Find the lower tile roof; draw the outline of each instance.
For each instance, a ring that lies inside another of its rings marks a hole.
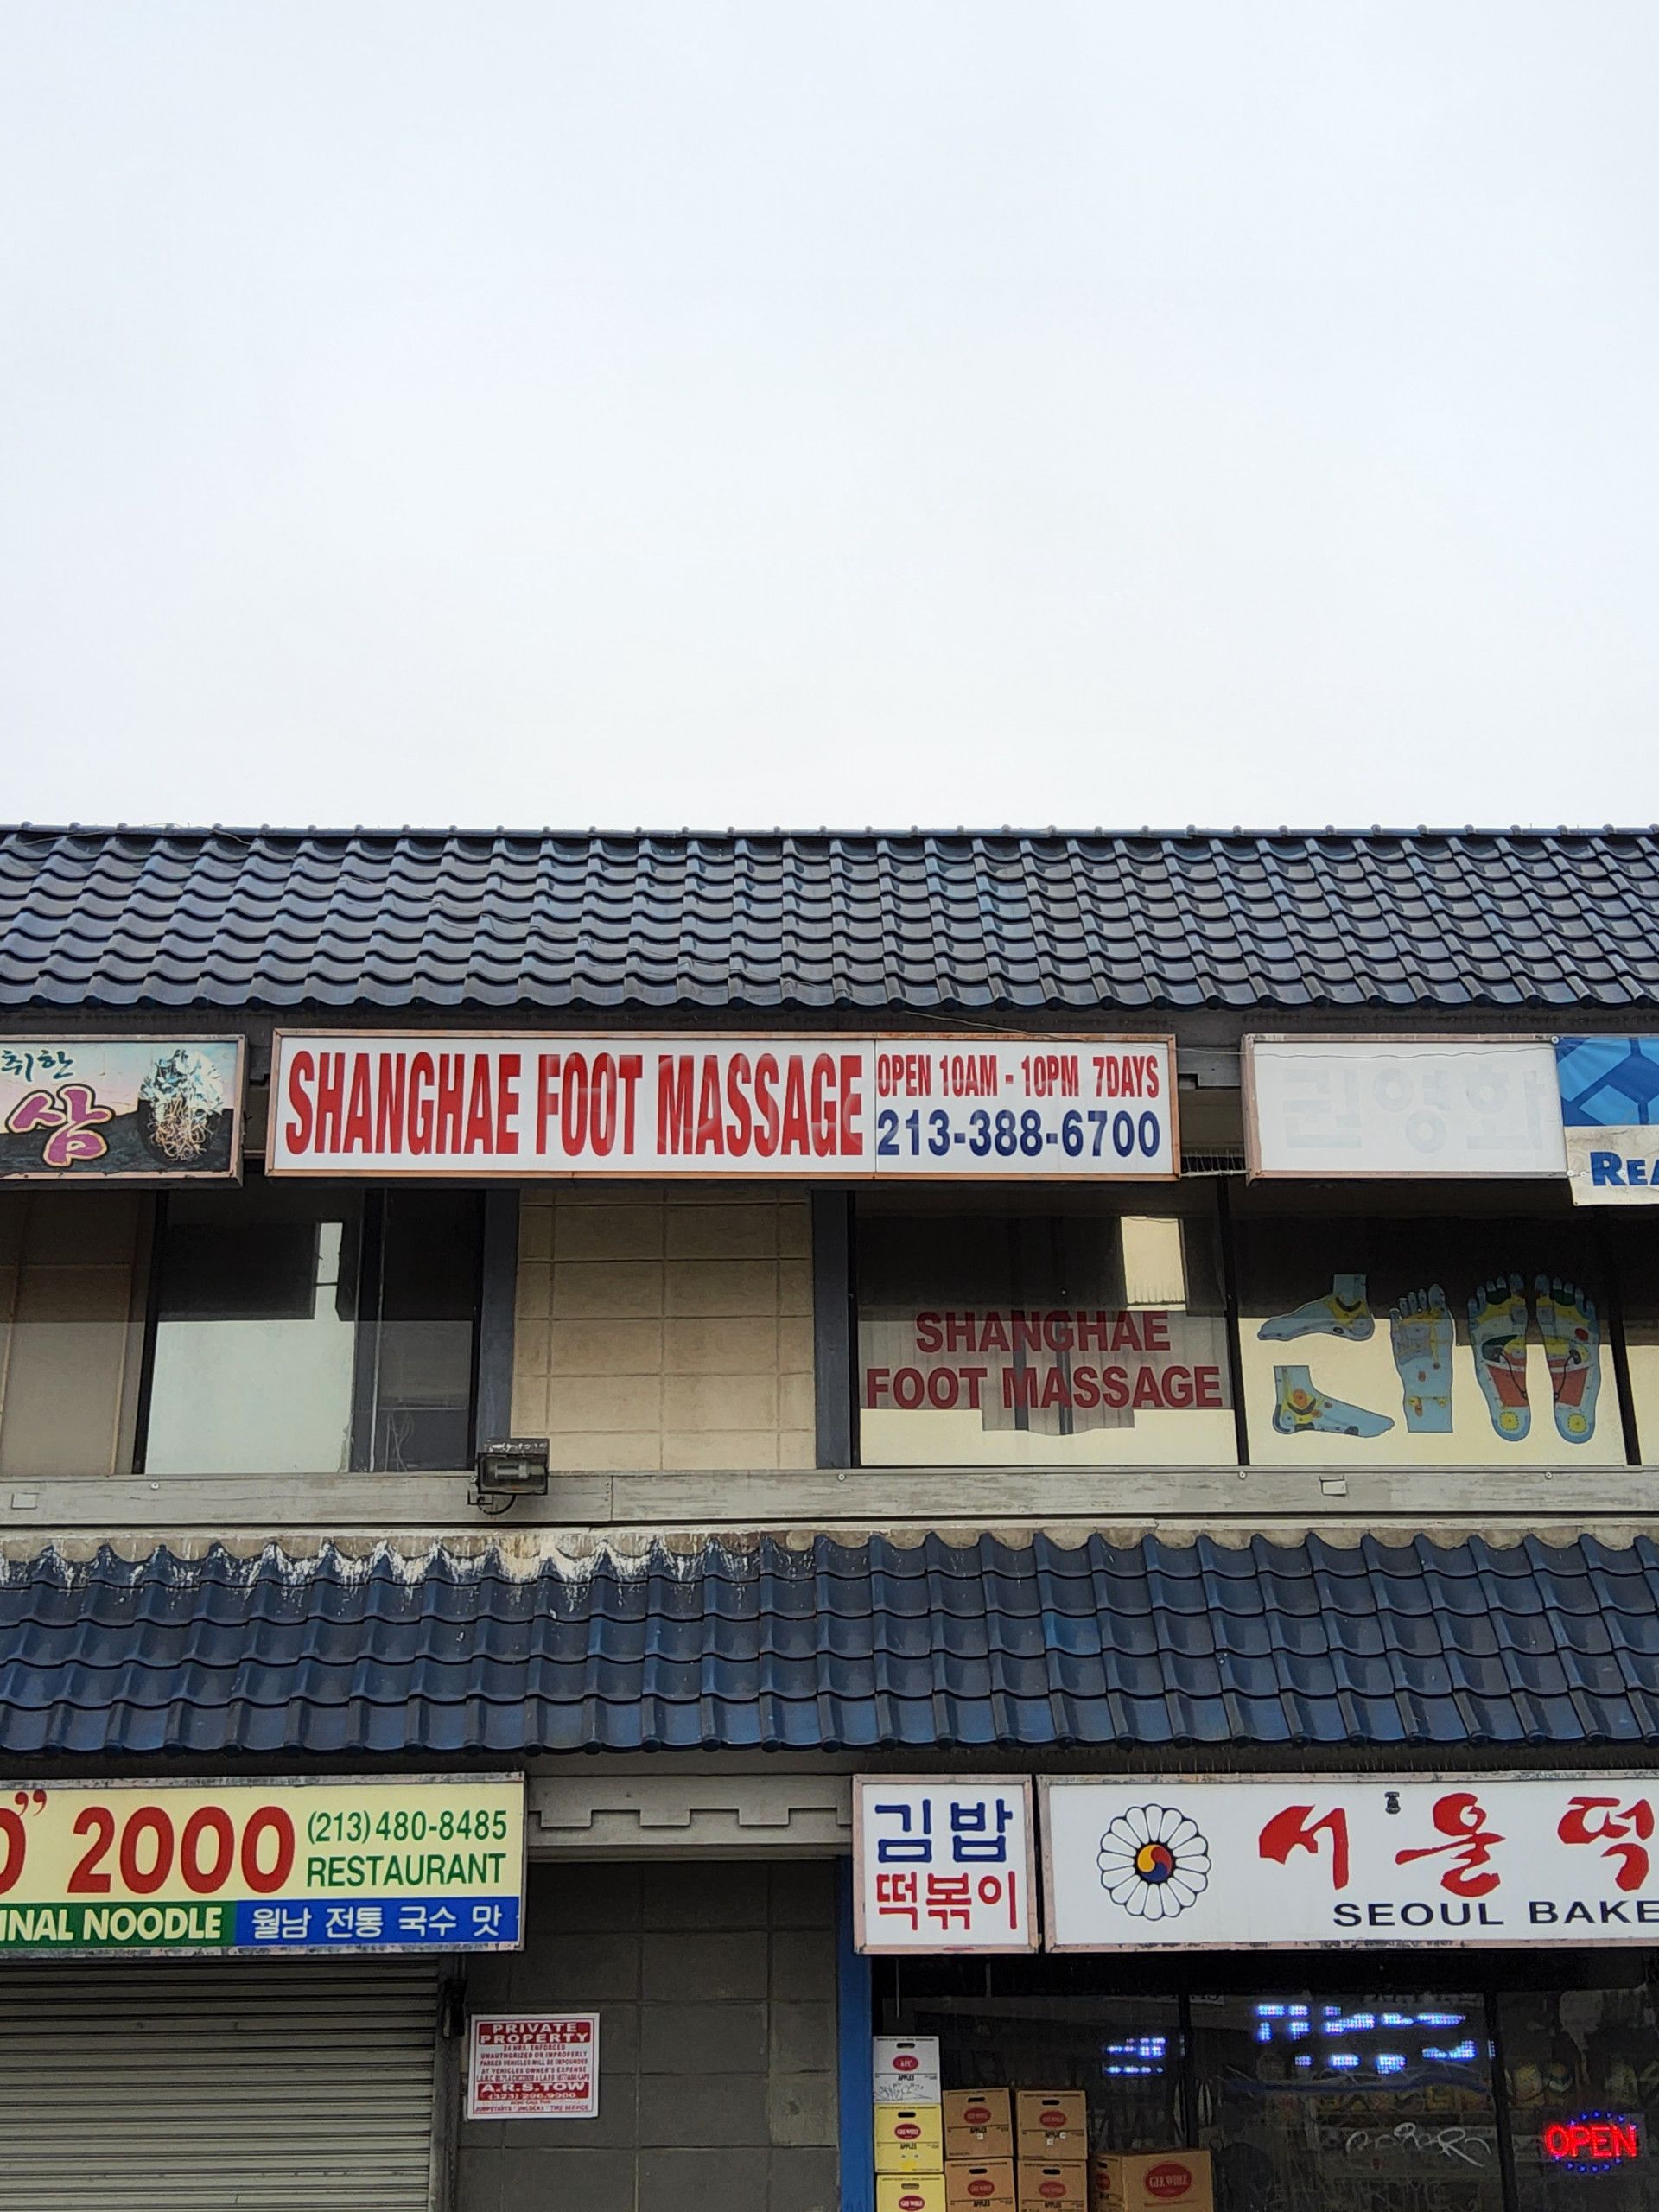
[[[249,1560],[217,1548],[194,1560],[159,1548],[134,1562],[106,1548],[76,1563],[53,1551],[0,1567],[0,1751],[10,1756],[499,1757],[588,1750],[1037,1751],[1072,1747],[1659,1747],[1659,1547],[1643,1536],[1631,1545],[1405,1541],[1166,1542],[950,1541],[934,1534],[918,1542],[734,1541],[518,1563],[500,1549],[353,1558],[332,1548],[296,1561],[273,1546]]]

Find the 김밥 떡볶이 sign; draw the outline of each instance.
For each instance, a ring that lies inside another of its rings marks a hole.
[[[425,1176],[538,1175],[1084,1179],[1172,1178],[1179,1169],[1168,1039],[820,1038],[283,1033],[274,1043],[268,1172]]]
[[[1031,1785],[1024,1777],[933,1779],[859,1777],[855,1779],[854,1873],[856,1946],[862,1952],[1027,1951],[1036,1948]]]
[[[524,1846],[522,1777],[195,1783],[16,1783],[0,1797],[0,1954],[93,1952],[345,1952],[516,1948],[520,1944]]]
[[[1415,1777],[1294,1777],[1270,1780],[1144,1777],[1106,1782],[1056,1777],[1041,1782],[1046,1945],[1062,1950],[1654,1943],[1659,1932],[1659,1782],[1650,1772]]]

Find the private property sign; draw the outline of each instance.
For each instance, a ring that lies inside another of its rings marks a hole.
[[[1379,1778],[1331,1775],[1256,1780],[1144,1777],[1109,1781],[1053,1777],[1041,1781],[1046,1947],[1058,1950],[1601,1944],[1653,1945],[1659,1938],[1659,1783],[1652,1771]]]
[[[0,1954],[342,1952],[515,1948],[520,1947],[524,1846],[522,1777],[280,1782],[17,1783],[0,1798]]]
[[[282,1032],[275,1040],[267,1172],[340,1176],[605,1176],[1052,1180],[1172,1178],[1179,1170],[1170,1039],[1069,1038],[577,1035]]]
[[[599,2112],[599,2014],[590,2013],[474,2015],[469,2026],[467,2117],[483,2120],[588,2119]]]

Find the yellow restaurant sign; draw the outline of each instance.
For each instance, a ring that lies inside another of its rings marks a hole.
[[[223,1782],[16,1783],[0,1793],[0,1955],[101,1952],[351,1952],[518,1948],[522,1941],[524,1843],[523,1777]]]

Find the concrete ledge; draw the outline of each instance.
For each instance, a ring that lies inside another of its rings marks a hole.
[[[359,1476],[4,1478],[0,1484],[0,1533],[12,1538],[149,1532],[255,1539],[267,1535],[399,1535],[417,1531],[471,1536],[535,1529],[714,1529],[1065,1524],[1177,1529],[1184,1526],[1446,1524],[1491,1527],[1659,1522],[1659,1470],[1491,1467],[1401,1470],[999,1468],[702,1471],[555,1474],[547,1499],[518,1501],[508,1515],[493,1517],[467,1504],[468,1473]]]

